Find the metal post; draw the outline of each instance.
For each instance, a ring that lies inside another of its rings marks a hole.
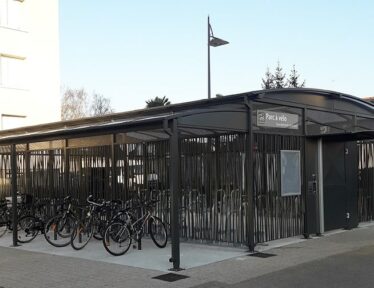
[[[12,143],[11,148],[11,171],[12,179],[11,177],[12,197],[12,202],[13,230],[13,245],[14,247],[19,246],[17,242],[18,236],[18,232],[17,228],[18,224],[17,205],[17,162],[16,145]]]
[[[30,159],[30,147],[29,143],[26,144],[25,159],[25,193],[27,194],[31,194],[31,183],[32,185],[31,178]]]
[[[56,199],[54,199],[53,203],[53,207],[51,207],[51,209],[53,208],[53,213],[57,213],[58,201],[59,203],[58,199],[61,198],[61,199],[69,195],[70,194],[71,195],[69,184],[70,172],[69,153],[70,150],[68,149],[69,145],[69,140],[65,138],[63,150],[64,156],[64,160],[63,158],[64,164],[63,185],[63,189],[59,190],[59,192],[63,194],[61,195],[57,195]],[[80,198],[78,197],[75,199],[77,200]]]
[[[67,196],[69,189],[69,168],[68,147],[68,141],[69,140],[65,139],[64,148],[63,146],[64,160],[64,177],[63,192],[64,194],[60,196]]]
[[[210,68],[210,20],[208,15],[208,39],[207,43],[208,47],[208,99],[212,98],[211,97],[211,85]]]
[[[111,172],[111,187],[112,193],[111,199],[114,200],[118,200],[117,189],[117,165],[117,155],[115,148],[115,143],[116,141],[115,136],[116,138],[115,134],[112,135],[111,144],[111,157],[112,161]]]
[[[302,127],[304,151],[303,156],[303,160],[304,180],[304,184],[305,182],[304,189],[304,205],[305,209],[304,214],[304,230],[303,234],[305,239],[309,239],[310,237],[310,232],[308,214],[308,177],[306,161],[307,157],[306,158],[307,150],[307,143],[306,138],[307,134],[306,117],[307,110],[305,107],[302,111]]]
[[[49,150],[49,154],[47,166],[48,168],[48,189],[49,198],[51,198],[53,192],[53,197],[56,198],[56,192],[54,188],[54,171],[53,167],[54,161],[54,152],[53,150]]]
[[[247,235],[248,239],[247,240],[249,251],[253,252],[255,247],[254,234],[255,233],[254,228],[255,217],[254,212],[254,201],[253,203],[254,195],[254,187],[253,182],[254,184],[253,173],[253,134],[252,111],[252,104],[246,100],[247,108],[248,108],[247,113],[247,120],[248,130],[246,136],[246,146],[245,144],[246,158],[245,164],[246,172],[245,183],[247,202],[247,220],[246,218],[247,226]]]
[[[320,235],[324,233],[324,197],[323,176],[323,145],[322,138],[318,138],[318,171],[317,175],[318,175],[317,183],[318,183],[316,199],[317,203],[317,235]]]
[[[170,138],[170,174],[171,208],[171,237],[172,245],[171,249],[172,255],[170,261],[173,265],[172,271],[177,271],[181,270],[180,265],[180,250],[179,227],[179,211],[180,189],[180,166],[179,143],[179,139],[177,123],[177,119],[172,119],[172,126]]]

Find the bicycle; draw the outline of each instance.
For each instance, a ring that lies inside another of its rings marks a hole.
[[[39,233],[43,233],[44,231],[46,215],[46,205],[36,202],[34,206],[35,208],[33,215],[26,215],[21,217],[18,222],[19,228],[18,237],[17,241],[20,243],[28,243],[32,241]]]
[[[8,230],[11,231],[13,230],[13,223],[12,204],[7,201],[1,200],[0,203],[0,237],[2,237]],[[21,217],[25,214],[24,207],[23,203],[17,203],[17,218]],[[18,232],[20,230],[20,226],[18,224],[17,228]]]
[[[133,240],[137,241],[142,238],[146,224],[148,222],[148,231],[155,245],[160,248],[164,248],[167,244],[168,236],[165,225],[160,218],[152,215],[152,211],[156,202],[159,201],[152,201],[142,204],[137,207],[123,210],[119,212],[105,230],[103,242],[104,247],[111,255],[118,256],[125,254],[129,249]],[[135,213],[139,209],[143,212],[141,217],[136,218]]]
[[[84,248],[93,236],[97,239],[101,240],[103,238],[100,234],[100,227],[104,227],[103,226],[102,222],[106,220],[102,219],[99,214],[101,209],[106,206],[110,205],[110,202],[97,203],[93,201],[92,202],[93,196],[91,195],[86,199],[89,204],[89,209],[86,215],[83,219],[76,222],[73,229],[73,233],[71,235],[71,239],[70,244],[75,250],[79,250]]]
[[[47,242],[52,245],[56,247],[64,247],[70,245],[71,235],[73,232],[73,228],[77,220],[77,218],[74,213],[72,209],[71,196],[64,197],[63,203],[58,214],[48,220],[44,227],[44,236]],[[64,208],[67,204],[67,208],[65,210]]]
[[[11,224],[12,224],[10,220],[10,211],[7,206],[7,203],[5,202],[0,202],[0,237],[2,237],[6,233],[8,229],[11,229]]]

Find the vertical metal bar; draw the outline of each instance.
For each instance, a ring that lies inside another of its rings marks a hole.
[[[177,119],[172,119],[172,129],[170,137],[170,159],[171,163],[170,168],[170,180],[171,202],[171,229],[172,251],[172,256],[170,260],[173,264],[173,268],[171,270],[177,271],[180,270],[180,250],[179,227],[179,217],[180,185],[179,172],[180,166],[179,143],[179,139],[177,123]]]
[[[252,111],[253,109],[251,101],[247,105],[247,120],[248,130],[246,134],[246,143],[245,147],[246,155],[246,182],[245,182],[247,201],[248,205],[247,206],[247,236],[247,240],[249,251],[254,251],[255,246],[254,237],[254,211],[253,202],[254,194],[253,196],[254,191],[253,186],[254,188],[253,181],[253,134]]]
[[[18,246],[17,240],[18,238],[18,231],[17,227],[18,225],[17,220],[18,222],[17,207],[17,159],[16,144],[12,144],[11,147],[11,171],[12,179],[11,183],[12,187],[12,204],[13,232],[13,245],[14,247]]]
[[[70,171],[69,164],[69,154],[68,145],[68,141],[66,138],[64,145],[64,183],[64,187],[62,190],[64,193],[65,194],[60,196],[65,196],[68,194],[69,188],[69,169]]]
[[[112,158],[111,165],[111,184],[112,196],[112,200],[117,199],[118,199],[117,186],[117,166],[116,168],[117,162],[117,158],[115,146],[115,140],[116,142],[115,136],[116,138],[115,134],[112,135],[111,144],[111,160]]]
[[[30,156],[29,145],[27,142],[26,146],[25,157],[25,190],[26,194],[30,194],[31,192],[31,179],[30,162]]]
[[[366,182],[367,183],[366,187],[368,192],[367,192],[370,196],[371,200],[370,219],[371,221],[374,217],[374,167],[371,167],[371,177],[370,175],[370,171],[368,166],[367,170],[368,178]],[[374,141],[367,143],[367,146],[366,153],[370,154],[370,156],[373,164],[374,158]],[[371,191],[369,190],[371,187]]]
[[[303,165],[304,175],[304,184],[305,182],[304,189],[304,229],[303,233],[305,238],[309,238],[310,228],[309,230],[308,221],[308,207],[307,203],[308,199],[307,194],[308,196],[308,184],[307,186],[308,181],[307,177],[308,177],[306,170],[306,137],[308,132],[307,129],[307,110],[305,107],[302,111],[302,116],[303,132],[302,130],[303,138],[304,150],[303,157],[304,161]]]
[[[319,140],[318,138],[318,181],[317,179],[318,184],[318,188],[317,203],[316,207],[317,205],[319,211],[317,211],[317,221],[319,221],[320,222],[316,224],[319,229],[320,230],[316,232],[320,234],[324,233],[324,195],[323,174],[323,141],[321,137]]]
[[[48,188],[46,187],[48,190],[43,196],[50,199],[53,193],[54,197],[55,196],[54,185],[54,168],[54,152],[53,150],[49,150],[48,153],[49,153],[48,158],[47,167],[44,168],[47,168],[47,173],[46,177],[48,182]]]

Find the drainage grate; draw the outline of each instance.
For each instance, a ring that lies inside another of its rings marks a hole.
[[[168,282],[173,282],[187,278],[189,278],[189,276],[173,273],[169,273],[161,275],[152,278],[155,279],[156,279]]]
[[[270,258],[268,257],[278,256],[275,254],[265,253],[261,252],[257,252],[255,253],[247,255],[249,256],[261,258]]]

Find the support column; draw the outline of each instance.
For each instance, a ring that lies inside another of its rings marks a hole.
[[[303,141],[304,151],[302,156],[303,158],[304,181],[304,210],[304,228],[303,235],[305,239],[309,239],[310,237],[310,232],[308,210],[309,203],[308,202],[308,197],[310,193],[308,174],[307,163],[307,152],[308,150],[306,138],[307,134],[306,117],[307,112],[306,108],[303,108],[302,113],[302,125]]]
[[[318,220],[317,227],[317,235],[323,234],[324,232],[324,199],[323,178],[323,144],[322,139],[321,137],[318,141],[318,179],[316,179],[318,184],[317,191],[317,210],[317,222]]]
[[[31,183],[32,185],[31,179],[31,175],[30,158],[30,152],[31,154],[29,145],[30,147],[29,143],[26,144],[25,159],[25,192],[26,194],[30,194],[32,193],[31,188]]]
[[[47,174],[48,172],[48,190],[49,198],[51,199],[53,198],[51,197],[56,198],[56,192],[54,188],[54,168],[53,170],[54,162],[54,152],[53,150],[49,150],[48,164],[47,165],[48,169]]]
[[[69,176],[70,172],[69,161],[69,156],[68,141],[69,140],[65,139],[64,150],[64,186],[62,198],[67,196],[71,193],[69,187]],[[59,195],[60,197],[62,196],[60,195]]]
[[[180,265],[180,250],[179,227],[179,213],[180,191],[180,162],[179,143],[179,139],[177,123],[177,119],[173,119],[170,137],[170,183],[171,205],[171,232],[172,250],[170,262],[172,262],[173,266],[172,271],[177,271],[181,270]]]
[[[18,224],[17,205],[17,160],[16,145],[12,143],[11,148],[11,183],[12,191],[11,189],[12,195],[12,203],[13,233],[13,245],[14,247],[18,246],[18,232],[17,228]]]
[[[112,135],[111,152],[111,158],[112,162],[111,171],[111,188],[112,194],[111,199],[114,200],[118,200],[119,198],[117,194],[117,158],[115,146],[116,138],[115,134]]]
[[[254,228],[255,224],[254,203],[254,190],[253,165],[253,143],[252,108],[252,104],[246,101],[247,107],[248,108],[247,115],[247,122],[248,128],[247,132],[245,136],[245,150],[246,154],[245,163],[245,185],[247,201],[247,209],[246,213],[247,217],[246,221],[247,225],[247,243],[249,251],[253,252],[255,247],[255,233]]]

